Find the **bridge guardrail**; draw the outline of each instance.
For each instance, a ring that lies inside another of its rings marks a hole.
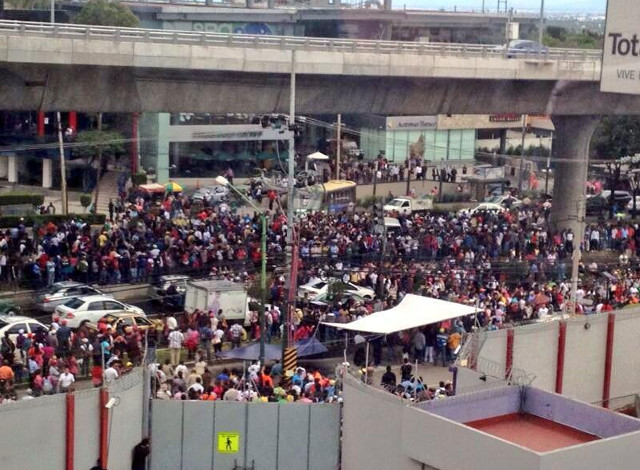
[[[12,21],[0,21],[0,34],[5,35],[17,34],[23,36],[99,39],[109,39],[115,41],[137,41],[153,43],[170,43],[192,45],[209,45],[216,46],[273,48],[283,50],[310,50],[386,54],[406,54],[469,57],[507,57],[506,50],[494,45],[406,42],[299,37],[233,34],[132,28],[122,28],[68,24],[58,24]],[[508,58],[510,60],[596,61],[600,61],[602,52],[597,50],[567,49],[551,48],[548,53],[538,54],[525,54]]]

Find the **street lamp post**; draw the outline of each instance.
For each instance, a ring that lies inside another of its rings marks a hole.
[[[251,200],[234,186],[223,176],[219,176],[215,178],[216,183],[229,188],[237,194],[255,210],[260,215],[261,225],[261,298],[261,304],[259,314],[260,335],[259,346],[259,357],[260,365],[263,366],[265,358],[265,315],[266,293],[266,265],[267,257],[266,253],[267,223],[266,217],[264,211],[256,206]]]

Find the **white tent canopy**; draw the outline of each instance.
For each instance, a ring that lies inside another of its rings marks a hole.
[[[326,155],[318,151],[311,154],[307,155],[307,159],[310,160],[317,160],[326,161],[330,159],[329,156]]]
[[[348,330],[381,334],[387,334],[410,329],[472,314],[476,312],[476,307],[411,294],[407,294],[398,305],[388,310],[377,312],[355,321],[348,323],[324,323],[325,325]]]

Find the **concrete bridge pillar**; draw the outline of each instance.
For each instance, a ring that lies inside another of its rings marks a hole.
[[[42,188],[52,188],[53,170],[53,160],[45,157],[42,161]]]
[[[9,183],[18,183],[18,157],[13,154],[8,155],[8,161],[7,178]]]
[[[556,129],[553,152],[553,156],[556,161],[554,179],[553,199],[550,220],[551,227],[557,230],[572,229],[576,240],[581,240],[584,226],[586,190],[586,183],[588,171],[588,161],[589,147],[593,133],[600,120],[599,116],[553,116],[552,120]]]

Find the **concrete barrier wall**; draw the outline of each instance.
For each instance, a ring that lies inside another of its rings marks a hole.
[[[67,414],[67,395],[59,394],[5,404],[0,407],[0,469],[33,469],[66,470]],[[110,395],[117,398],[118,402],[111,410],[109,414],[110,421],[108,441],[109,460],[108,469],[130,469],[132,449],[141,440],[142,420],[142,371],[135,371],[112,384]],[[73,409],[73,430],[74,452],[72,458],[75,469],[86,469],[94,466],[100,454],[100,389],[89,389],[76,392],[72,395]]]
[[[564,366],[560,373],[560,381],[563,394],[590,403],[599,402],[607,398],[615,398],[640,393],[640,357],[637,353],[637,339],[640,335],[640,309],[626,309],[612,314],[614,319],[611,346],[611,367],[609,372],[606,367],[609,315],[603,314],[576,317],[566,321],[566,330],[564,354]],[[560,322],[549,322],[515,328],[512,353],[512,367],[526,372],[534,377],[532,385],[543,390],[555,391],[559,350]],[[479,356],[480,364],[484,360],[494,363],[490,374],[502,378],[507,355],[507,335],[505,330],[488,333]],[[477,386],[477,377],[459,372],[461,388]],[[607,378],[611,378],[608,397],[604,392]]]
[[[603,398],[603,388],[605,365],[606,339],[607,333],[607,315],[595,315],[575,319],[567,322],[566,344],[563,380],[563,394],[587,402],[597,402]]]
[[[375,469],[418,470],[422,468],[420,464],[404,455],[402,451],[402,412],[406,404],[400,399],[386,392],[368,387],[349,376],[345,379],[344,388],[344,401],[342,463],[342,469],[347,470]],[[425,440],[436,430],[425,430],[420,430]]]
[[[235,465],[261,470],[336,470],[339,461],[340,431],[340,406],[336,404],[285,404],[269,403],[174,401],[155,400],[152,404],[152,418],[151,437],[152,441],[151,470],[190,470],[218,468],[231,470]],[[220,433],[229,433],[237,437],[237,446],[230,451],[219,445]]]
[[[549,391],[555,391],[556,380],[559,322],[550,322],[545,325],[545,328],[534,326],[527,326],[516,329],[514,334],[513,355],[513,363],[515,367],[529,373],[535,373],[535,378],[532,385],[538,388]],[[545,364],[544,368],[538,367],[538,364]]]
[[[57,395],[5,404],[0,407],[0,469],[30,469],[65,470],[66,414],[66,400],[64,395]]]
[[[113,383],[109,391],[109,397],[117,399],[117,404],[109,412],[110,425],[108,441],[109,445],[109,468],[118,469],[118,468],[127,469],[131,467],[132,451],[134,446],[140,442],[142,438],[143,417],[142,413],[143,401],[143,372],[139,370],[128,375]]]
[[[99,427],[100,417],[100,402],[99,397],[100,393],[99,389],[82,390],[75,393],[75,419],[74,450],[75,468],[80,469],[88,469],[94,466],[99,455],[99,451],[100,431]]]

